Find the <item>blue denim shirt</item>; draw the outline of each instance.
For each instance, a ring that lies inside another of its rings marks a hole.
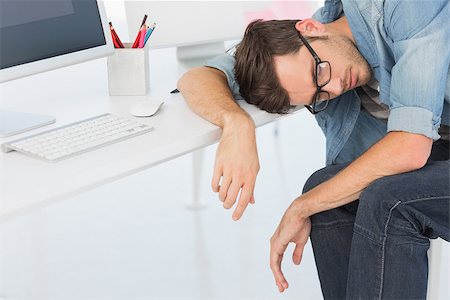
[[[361,109],[361,101],[354,90],[341,95],[330,102],[326,110],[316,115],[316,119],[326,138],[326,161],[327,165],[352,161],[360,155],[390,131],[401,131],[422,134],[435,140],[440,138],[438,131],[440,124],[450,125],[450,4],[449,0],[417,1],[391,0],[326,0],[324,7],[318,10],[313,17],[323,23],[329,23],[344,15],[346,16],[358,49],[372,68],[374,77],[379,81],[380,91],[380,100],[390,108],[390,114],[387,122],[373,117],[367,112]],[[239,87],[234,77],[234,58],[230,55],[223,55],[210,60],[207,65],[225,72],[230,87],[236,99],[242,99],[239,93]]]

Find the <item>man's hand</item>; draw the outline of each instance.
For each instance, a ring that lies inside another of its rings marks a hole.
[[[281,270],[281,265],[284,253],[289,243],[292,242],[296,244],[293,254],[293,260],[294,264],[299,265],[301,261],[304,247],[309,237],[311,229],[310,217],[304,218],[299,215],[299,209],[296,199],[286,211],[278,227],[270,240],[270,267],[272,271],[279,291],[282,292],[289,287],[288,283]]]
[[[238,220],[242,215],[248,204],[255,202],[253,194],[257,175],[260,168],[256,144],[255,129],[253,121],[248,117],[236,119],[224,126],[222,136],[216,154],[216,158],[213,177],[211,183],[213,191],[219,193],[219,198],[223,203],[224,208],[229,209],[233,207],[240,191],[238,203],[232,215],[233,220]]]
[[[233,215],[233,220],[238,220],[242,215],[249,202],[254,204],[253,192],[257,174],[259,170],[259,163],[256,146],[255,127],[253,120],[236,102],[229,87],[225,73],[217,69],[206,67],[197,67],[187,72],[179,81],[177,86],[191,109],[200,116],[223,129],[222,137],[217,151],[212,184],[212,190],[219,193],[219,197],[224,203],[224,208],[231,208],[235,204],[237,196],[241,192],[239,200]]]

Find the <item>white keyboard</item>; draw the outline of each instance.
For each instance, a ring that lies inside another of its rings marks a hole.
[[[53,162],[68,158],[78,154],[86,152],[114,143],[145,133],[152,131],[153,127],[139,122],[134,119],[110,114],[105,114],[61,127],[31,136],[3,144],[2,149],[3,152],[17,151],[33,157],[47,161]]]

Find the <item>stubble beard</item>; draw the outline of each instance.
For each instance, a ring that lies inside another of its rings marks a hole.
[[[355,68],[355,67],[359,69],[358,85],[363,85],[367,84],[370,80],[372,76],[372,71],[367,61],[359,51],[354,43],[349,38],[342,36],[334,36],[328,39],[330,43],[332,43],[334,48],[343,53],[344,59],[349,62],[348,65],[349,68]]]

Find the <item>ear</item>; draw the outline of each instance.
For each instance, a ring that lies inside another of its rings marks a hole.
[[[315,37],[322,36],[326,34],[326,26],[318,21],[310,18],[309,19],[305,19],[300,21],[296,23],[295,27],[303,36],[310,37]]]

